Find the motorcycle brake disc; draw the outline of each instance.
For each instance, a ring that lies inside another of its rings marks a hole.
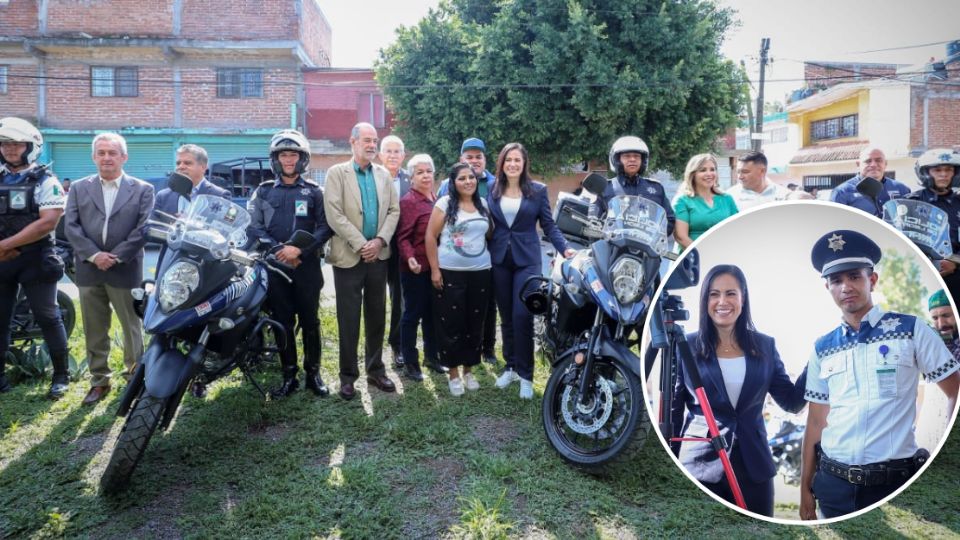
[[[612,383],[603,377],[597,376],[593,406],[590,410],[584,410],[579,403],[576,392],[577,385],[567,385],[564,389],[560,405],[563,417],[567,426],[575,432],[581,434],[592,434],[602,429],[610,418],[614,404]]]

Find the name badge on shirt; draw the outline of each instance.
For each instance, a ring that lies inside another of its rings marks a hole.
[[[10,191],[10,208],[13,210],[22,210],[26,208],[27,204],[26,199],[26,191]]]
[[[897,396],[897,371],[896,367],[891,367],[885,366],[876,368],[877,385],[880,398],[892,398]]]
[[[308,206],[307,201],[303,200],[295,200],[295,217],[308,217]]]

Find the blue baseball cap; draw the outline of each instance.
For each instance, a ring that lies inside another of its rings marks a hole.
[[[484,142],[478,138],[472,137],[464,140],[461,146],[461,155],[468,149],[478,149],[484,152],[486,151]]]

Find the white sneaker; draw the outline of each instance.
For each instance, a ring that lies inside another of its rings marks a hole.
[[[520,385],[519,398],[527,400],[533,400],[533,388],[532,381],[528,381],[524,379],[520,379]]]
[[[474,391],[479,390],[480,386],[478,382],[472,373],[464,373],[463,378],[464,384],[467,390]]]
[[[521,380],[519,376],[514,370],[507,369],[498,377],[496,381],[495,386],[500,389],[504,389],[512,383]]]
[[[453,396],[461,396],[465,393],[463,379],[461,378],[455,378],[448,381],[449,390]]]

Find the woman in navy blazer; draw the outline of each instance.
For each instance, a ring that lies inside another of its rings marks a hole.
[[[505,145],[499,155],[496,169],[497,181],[487,197],[495,229],[489,244],[492,261],[495,294],[500,316],[506,369],[496,382],[497,388],[505,388],[514,381],[520,381],[520,398],[533,399],[533,316],[518,298],[527,277],[542,274],[541,249],[537,227],[538,223],[558,251],[570,257],[574,254],[553,221],[546,186],[531,179],[529,173],[529,162],[526,149],[518,142]]]
[[[787,375],[772,338],[756,331],[751,316],[746,278],[740,268],[733,265],[718,265],[710,270],[701,289],[699,330],[687,336],[709,401],[722,436],[727,443],[731,461],[749,511],[766,516],[773,516],[775,467],[769,447],[763,417],[763,408],[768,394],[786,411],[794,413],[803,409],[806,370],[794,384]],[[671,446],[688,472],[708,489],[731,503],[734,499],[717,453],[709,442],[685,441]],[[682,426],[681,437],[708,437],[707,425],[688,374],[678,365],[674,406],[671,414],[675,426]]]

